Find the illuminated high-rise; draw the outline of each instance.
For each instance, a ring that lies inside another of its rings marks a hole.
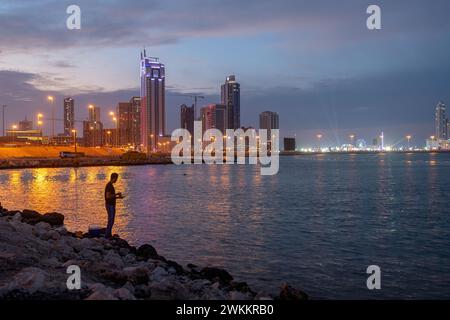
[[[156,150],[156,146],[158,145],[158,140],[165,135],[165,65],[159,62],[159,58],[147,57],[145,50],[141,55],[141,69],[140,71],[141,81],[141,143],[144,151],[148,153]]]
[[[221,103],[227,106],[228,114],[228,123],[227,128],[232,129],[238,129],[241,127],[240,120],[240,84],[236,80],[235,75],[231,75],[226,78],[225,84],[221,85]]]
[[[436,139],[441,140],[447,140],[448,138],[448,128],[446,114],[446,107],[444,103],[440,101],[436,107],[435,115],[436,135]]]
[[[74,128],[75,115],[74,112],[74,99],[70,97],[64,99],[63,109],[64,121],[64,135],[66,136],[70,136],[72,135],[72,131]]]

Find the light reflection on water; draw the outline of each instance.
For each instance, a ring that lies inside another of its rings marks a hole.
[[[386,154],[382,155],[330,155],[287,157],[281,159],[280,173],[275,176],[260,176],[258,167],[237,165],[209,166],[204,165],[182,166],[111,167],[12,170],[0,171],[0,200],[9,209],[34,209],[43,213],[54,211],[64,213],[69,230],[86,230],[89,225],[106,225],[106,218],[103,197],[103,189],[111,173],[116,171],[121,176],[115,190],[124,192],[128,196],[119,203],[115,231],[135,245],[151,243],[167,258],[181,262],[221,266],[258,289],[275,290],[284,281],[302,288],[316,298],[450,298],[450,229],[448,199],[449,193],[450,155],[446,154]],[[381,292],[369,292],[365,287],[365,269],[372,264],[380,265],[383,273]]]

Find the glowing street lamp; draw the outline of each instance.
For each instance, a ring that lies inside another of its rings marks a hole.
[[[52,139],[55,135],[55,118],[54,101],[54,97],[49,95],[47,98],[51,105],[52,119]]]
[[[351,134],[353,135],[348,136],[350,137],[350,141],[353,146],[355,135]]]
[[[73,129],[70,131],[73,133],[74,147],[75,153],[77,153],[77,130]]]
[[[408,149],[410,149],[410,143],[412,136],[411,135],[407,135],[406,137],[408,144]]]
[[[317,134],[317,136],[316,136],[318,140],[318,149],[320,152],[321,148],[321,140],[323,136],[322,134]]]

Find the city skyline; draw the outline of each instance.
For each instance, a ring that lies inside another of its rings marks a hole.
[[[56,111],[62,116],[59,106],[65,97],[72,96],[77,100],[77,118],[85,120],[88,104],[96,104],[106,111],[114,109],[117,103],[139,95],[139,81],[137,77],[139,58],[136,53],[145,43],[151,56],[160,56],[169,67],[166,88],[166,134],[179,126],[179,106],[193,101],[171,93],[203,94],[206,98],[198,107],[221,101],[220,87],[226,75],[235,74],[241,85],[241,125],[257,127],[258,114],[267,109],[279,113],[282,119],[281,136],[296,136],[299,145],[314,145],[317,133],[323,134],[324,144],[339,145],[348,142],[348,135],[356,135],[369,141],[383,130],[388,143],[394,143],[408,135],[412,135],[411,144],[423,145],[426,138],[435,133],[434,123],[430,117],[438,101],[450,102],[448,93],[450,65],[446,57],[450,55],[449,24],[443,12],[450,6],[447,2],[401,1],[394,3],[379,1],[383,12],[383,29],[375,32],[365,29],[366,6],[352,1],[344,1],[338,5],[320,1],[314,4],[285,1],[280,6],[267,1],[239,3],[240,11],[233,23],[216,19],[217,7],[221,8],[224,14],[231,14],[230,9],[219,4],[200,4],[190,1],[177,6],[171,1],[155,2],[158,19],[149,23],[156,13],[139,2],[111,3],[111,11],[134,14],[134,23],[125,27],[129,20],[119,16],[112,22],[94,20],[107,10],[102,6],[80,1],[84,19],[82,31],[71,33],[64,28],[65,12],[62,4],[50,1],[46,4],[35,4],[36,8],[48,13],[43,15],[43,21],[35,21],[27,7],[3,0],[0,9],[2,16],[0,70],[0,104],[8,105],[6,112],[8,125],[40,112],[50,115],[50,106],[46,100],[47,94],[55,97]],[[205,14],[204,24],[196,24],[187,19],[195,9]],[[18,26],[13,23],[16,16],[28,17],[26,25]],[[410,26],[412,20],[420,21],[420,31]],[[107,63],[108,67],[100,69],[99,60]],[[56,123],[57,132],[62,131],[62,123]],[[114,127],[108,118],[104,127]],[[149,31],[149,25],[158,25],[157,29]],[[81,123],[76,123],[77,130],[81,130]],[[25,59],[31,53],[35,59]],[[54,9],[46,11],[48,5]]]

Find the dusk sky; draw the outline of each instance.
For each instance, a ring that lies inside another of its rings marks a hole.
[[[324,143],[334,145],[348,142],[348,134],[370,141],[383,130],[388,143],[395,143],[407,134],[413,134],[413,144],[422,146],[426,137],[434,133],[434,107],[441,100],[450,105],[450,0],[373,1],[357,0],[329,1],[206,0],[90,1],[32,0],[10,1],[0,0],[0,105],[7,104],[7,125],[15,123],[27,116],[34,120],[37,111],[49,114],[50,108],[46,98],[49,93],[56,96],[58,117],[62,119],[62,100],[64,96],[74,96],[76,103],[76,118],[83,121],[87,115],[87,104],[94,103],[101,107],[106,128],[113,126],[107,114],[120,101],[128,101],[131,96],[139,95],[139,66],[140,50],[145,46],[149,55],[157,57],[166,65],[167,87],[167,126],[170,131],[179,127],[179,107],[181,103],[192,104],[191,98],[177,97],[171,93],[199,93],[207,96],[205,103],[220,102],[220,87],[228,74],[235,74],[241,85],[241,125],[258,127],[259,112],[269,110],[279,112],[282,136],[297,136],[299,146],[311,146],[317,133],[324,133]],[[367,30],[367,7],[372,4],[380,5],[382,12],[382,30]],[[81,7],[81,30],[67,30],[66,25],[66,9],[71,3]],[[58,131],[62,132],[62,123],[58,123]]]

